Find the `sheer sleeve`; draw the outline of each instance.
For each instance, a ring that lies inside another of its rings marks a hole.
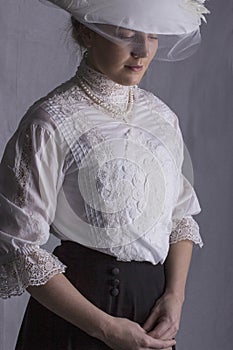
[[[153,103],[151,103],[155,110],[159,110],[164,117],[174,128],[179,136],[179,162],[178,160],[179,176],[178,181],[179,187],[177,191],[177,199],[172,212],[172,230],[170,236],[170,244],[186,239],[191,240],[196,244],[197,244],[201,247],[203,246],[203,242],[199,231],[199,227],[198,223],[194,220],[192,216],[200,213],[201,209],[197,196],[191,184],[182,173],[182,167],[184,159],[184,145],[183,136],[180,128],[178,116],[162,101],[157,97],[153,97]]]
[[[203,246],[203,242],[199,231],[199,227],[198,223],[194,220],[192,216],[199,213],[201,210],[197,196],[193,188],[189,182],[182,173],[180,176],[180,185],[178,199],[172,215],[172,231],[170,235],[170,244],[176,243],[179,241],[188,239],[199,245],[201,247]]]
[[[38,124],[25,123],[26,125],[19,127],[7,145],[0,166],[0,297],[5,298],[22,294],[29,285],[38,285],[45,284],[53,275],[64,272],[66,267],[57,257],[40,247],[47,242],[50,234],[50,227],[55,215],[57,195],[63,180],[63,163],[62,148],[52,132]]]

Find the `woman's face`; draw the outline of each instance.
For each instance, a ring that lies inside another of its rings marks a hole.
[[[112,41],[90,30],[87,46],[88,50],[87,62],[96,70],[104,74],[110,79],[118,84],[130,86],[131,85],[136,85],[140,82],[156,52],[158,48],[158,39],[156,35],[143,33],[121,28],[116,31],[114,26],[105,26],[105,31],[107,27],[109,33],[115,37],[118,41]]]

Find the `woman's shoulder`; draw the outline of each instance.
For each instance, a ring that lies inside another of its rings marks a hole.
[[[65,119],[67,120],[71,117],[81,109],[83,98],[79,88],[71,78],[70,80],[58,86],[51,91],[46,95],[42,97],[36,101],[30,106],[21,120],[18,127],[24,127],[25,125],[34,124],[42,127],[46,129],[51,132],[55,130],[60,122]]]
[[[150,109],[155,112],[158,113],[163,116],[163,118],[167,120],[173,127],[178,128],[179,128],[179,120],[177,115],[176,114],[162,99],[151,92],[141,88],[138,88],[138,96],[137,94],[139,101],[143,100]]]

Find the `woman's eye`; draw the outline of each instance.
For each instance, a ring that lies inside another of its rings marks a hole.
[[[129,31],[129,30],[127,31],[121,31],[117,32],[117,37],[118,37],[122,39],[131,39],[135,37],[135,33],[133,31]]]
[[[121,39],[127,39],[125,40],[129,39],[127,40],[134,38],[134,35],[130,36],[120,35],[118,37]]]
[[[137,38],[138,37],[134,34],[130,35],[126,35],[124,34],[118,33],[118,38],[125,40],[129,40],[136,39],[136,37],[138,41],[140,41],[143,39]],[[158,40],[158,37],[154,35],[150,35],[149,34],[148,39],[154,40]]]
[[[132,38],[136,35],[132,33],[133,34],[127,33],[128,34],[124,33],[119,33],[117,35],[119,38],[126,39]]]

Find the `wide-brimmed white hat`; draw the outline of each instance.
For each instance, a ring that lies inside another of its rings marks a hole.
[[[169,59],[174,59],[178,52],[183,54],[181,56],[189,55],[184,51],[200,42],[200,27],[202,20],[206,21],[204,15],[209,13],[209,10],[204,6],[205,0],[111,0],[40,0],[41,2],[49,4],[67,11],[80,22],[102,35],[106,36],[111,40],[117,39],[113,34],[106,30],[104,24],[128,29],[133,31],[156,34],[160,36],[159,44],[160,56]]]

